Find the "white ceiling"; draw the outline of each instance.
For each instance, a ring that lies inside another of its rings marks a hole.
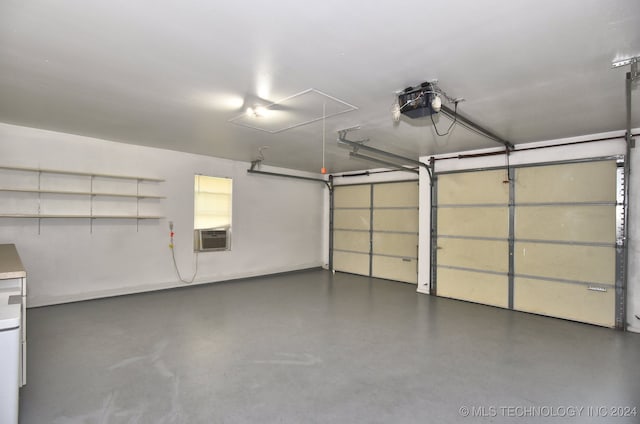
[[[354,105],[359,109],[326,119],[326,166],[330,173],[378,166],[347,157],[349,151],[336,145],[336,130],[361,125],[349,138],[370,138],[369,145],[411,157],[498,145],[457,126],[449,137],[436,137],[429,118],[392,122],[390,110],[395,91],[435,78],[450,96],[466,98],[459,111],[504,138],[518,143],[624,129],[625,121],[624,68],[611,70],[611,60],[640,54],[640,0],[403,1],[326,0],[310,2],[277,0],[204,1],[97,0],[3,0],[0,4],[0,121],[130,143],[247,161],[255,159],[261,146],[270,146],[264,153],[266,164],[318,172],[322,164],[322,121],[273,134],[236,125],[227,121],[238,115],[242,97],[253,95],[275,101],[312,88]],[[640,88],[633,92],[635,111],[640,110]],[[633,127],[640,127],[640,113],[633,114]],[[440,123],[444,129],[450,122],[443,116]]]

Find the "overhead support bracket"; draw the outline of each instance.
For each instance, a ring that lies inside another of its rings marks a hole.
[[[351,157],[369,161],[372,162],[381,164],[386,166],[390,166],[399,171],[404,171],[419,174],[419,170],[412,168],[408,168],[402,165],[376,158],[368,156],[355,152],[350,152],[349,155]]]
[[[496,135],[490,131],[472,121],[472,120],[460,114],[460,112],[455,111],[442,103],[441,111],[444,115],[453,120],[456,119],[456,122],[469,129],[503,145],[509,149],[513,149],[514,145],[510,142]]]
[[[612,68],[617,68],[625,66],[630,66],[630,71],[626,73],[625,83],[626,101],[626,132],[625,137],[628,148],[635,148],[635,140],[632,136],[631,129],[631,94],[634,82],[640,80],[640,72],[638,69],[638,65],[640,62],[640,56],[636,56],[612,62]]]
[[[620,60],[612,61],[612,68],[617,68],[625,66],[630,65],[631,76],[633,81],[640,78],[640,72],[638,69],[638,63],[640,63],[640,56],[635,56],[637,57],[632,57]]]
[[[635,140],[632,136],[631,129],[631,113],[632,105],[631,96],[633,81],[632,72],[628,72],[626,76],[625,84],[626,98],[626,132],[625,137],[627,144],[629,148],[635,148]]]
[[[346,139],[347,130],[340,130],[338,133],[338,142],[350,146],[355,150],[351,153],[358,153],[358,150],[364,150],[376,154],[390,158],[397,161],[411,165],[422,167],[426,169],[431,180],[432,174],[431,169],[428,164],[423,163],[418,160],[409,158],[379,149],[364,144],[367,140],[354,141]],[[398,167],[405,167],[394,162],[393,166]],[[385,164],[390,165],[390,161]],[[376,161],[380,163],[381,159]],[[366,157],[372,159],[374,158]]]
[[[251,168],[247,169],[247,173],[264,175],[282,177],[301,180],[321,182],[325,184],[329,190],[332,190],[332,185],[329,181],[319,178],[306,177],[302,176],[280,173],[264,171],[254,169],[259,165],[261,161],[257,160],[251,162]]]

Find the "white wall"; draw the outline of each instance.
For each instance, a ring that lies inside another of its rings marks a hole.
[[[548,162],[625,154],[625,144],[623,139],[573,145],[552,147],[553,145],[584,140],[623,136],[625,131],[618,131],[593,135],[518,145],[518,149],[530,147],[549,146],[543,149],[515,152],[510,155],[510,163],[514,165],[532,163]],[[640,320],[634,316],[640,314],[640,242],[640,202],[640,159],[637,149],[633,149],[631,155],[631,165],[629,233],[629,263],[627,305],[628,330],[640,332]],[[429,293],[430,267],[430,243],[429,239],[430,223],[430,200],[429,182],[427,172],[421,169],[420,180],[420,239],[418,291],[422,293]],[[504,155],[459,159],[436,160],[436,172],[502,166],[506,165]],[[501,150],[497,148],[460,153],[480,153]],[[429,157],[422,157],[421,161],[428,162]],[[442,157],[453,155],[442,155]]]
[[[196,173],[233,178],[233,234],[231,251],[200,253],[196,284],[322,266],[323,252],[322,248],[324,205],[323,196],[324,186],[320,183],[247,174],[248,163],[113,142],[73,135],[4,124],[0,124],[0,165],[31,167],[162,178],[167,180],[155,187],[160,195],[167,197],[154,206],[165,219],[141,221],[137,232],[135,220],[95,220],[90,234],[88,219],[42,219],[39,235],[37,219],[0,219],[0,243],[15,243],[28,272],[28,305],[35,306],[180,286],[170,259],[168,220],[174,221],[177,263],[183,276],[191,277],[194,267],[193,238],[193,178]],[[262,168],[266,170],[293,173],[289,170]]]

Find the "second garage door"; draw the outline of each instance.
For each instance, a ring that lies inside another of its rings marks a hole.
[[[621,160],[607,158],[593,161],[519,167],[510,169],[508,176],[505,169],[462,172],[438,175],[436,188],[435,248],[432,253],[436,271],[432,289],[437,295],[612,327],[622,327],[623,286],[618,271],[623,258],[616,242],[622,208],[618,195],[623,189]]]
[[[333,266],[335,270],[417,284],[418,214],[418,181],[401,182],[338,186],[334,187],[333,216]]]

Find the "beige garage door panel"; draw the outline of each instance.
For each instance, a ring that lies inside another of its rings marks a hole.
[[[437,218],[438,234],[445,235],[456,235],[482,237],[508,238],[508,227],[509,223],[508,208],[498,207],[486,208],[466,207],[464,208],[439,208]]]
[[[374,185],[373,203],[374,207],[418,207],[418,181],[413,182],[391,183]]]
[[[577,246],[519,242],[515,244],[515,274],[521,274],[588,282],[595,282],[609,284],[615,284],[615,249],[611,247]]]
[[[335,270],[338,271],[346,272],[363,275],[369,275],[369,254],[362,254],[347,252],[343,252],[333,251],[333,265]]]
[[[378,233],[373,232],[373,254],[380,254],[402,256],[413,258],[417,257],[418,241],[418,236],[410,234]]]
[[[374,231],[389,231],[418,232],[418,209],[374,209],[373,214],[373,227]]]
[[[508,272],[508,243],[504,241],[468,240],[442,238],[438,238],[437,245],[438,245],[437,258],[438,264],[452,266],[499,272]],[[439,290],[439,279],[438,281],[438,292]]]
[[[417,257],[418,209],[418,181],[348,186],[337,186],[334,192],[333,231],[333,265],[335,270],[365,275],[370,274],[370,259],[368,254],[372,242],[376,252],[383,255],[405,256],[412,258]],[[374,275],[385,278],[416,283],[417,279],[415,258],[409,262],[404,262],[399,258],[377,256],[371,263],[371,267],[375,268]],[[391,232],[405,232],[414,234],[395,234]],[[370,233],[372,224],[377,232]],[[371,223],[372,209],[373,208],[373,223]],[[374,194],[372,204],[372,189]]]
[[[336,209],[334,212],[334,228],[339,229],[348,229],[369,230],[370,226],[370,209]]]
[[[351,207],[357,207],[368,208],[371,206],[370,198],[371,190],[370,185],[358,185],[354,186],[336,186],[334,189],[334,206],[342,208]]]
[[[447,174],[438,176],[438,204],[442,205],[451,204],[491,204],[495,203],[504,204],[508,204],[509,194],[509,185],[502,182],[506,179],[505,170],[497,170],[495,171],[467,172],[452,174]]]
[[[368,254],[369,250],[369,232],[342,231],[336,230],[334,233],[334,249],[343,250],[348,250],[366,253]]]
[[[370,224],[371,185],[356,185],[354,186],[338,186],[334,188],[333,235],[333,268],[338,271],[364,275],[369,275],[369,262],[370,240],[369,234]],[[363,253],[345,252],[338,250],[347,250]],[[362,208],[360,209],[341,209],[343,208]],[[362,230],[360,231],[343,231],[345,230]]]
[[[407,282],[417,284],[417,264],[415,258],[408,261],[398,258],[378,256],[373,256],[372,261],[372,276],[375,277]]]
[[[520,239],[551,240],[608,243],[615,243],[615,206],[555,206],[551,207],[516,207],[515,222],[515,238]]]
[[[612,202],[616,200],[616,161],[605,161],[530,167],[517,169],[515,181],[516,203],[541,202]]]
[[[589,290],[587,285],[545,279],[588,282],[614,286],[615,280],[616,195],[617,169],[615,160],[515,168],[514,194],[515,208],[513,235],[515,239],[513,269],[515,276],[513,283],[514,309],[611,327],[615,326],[616,293],[612,286],[605,292]],[[448,268],[446,266],[509,273],[508,241],[473,240],[472,237],[509,238],[509,185],[501,183],[505,178],[504,170],[444,174],[438,177],[437,258],[436,287],[437,295],[509,308],[509,277]],[[499,204],[505,207],[489,208],[479,206],[465,207],[445,207],[449,205],[478,205]],[[610,246],[585,246],[580,244],[601,243]],[[471,237],[470,239],[450,238],[445,236]],[[537,206],[526,206],[529,202],[542,204]],[[610,205],[596,205],[592,203],[615,203]],[[528,279],[526,275],[541,277]]]
[[[589,290],[587,286],[538,280],[516,278],[514,284],[514,307],[519,310],[584,322],[610,327],[614,327],[615,307],[615,289],[608,289],[607,293]]]
[[[438,268],[437,273],[437,295],[440,296],[497,306],[505,308],[508,307],[508,280],[507,276],[495,275],[442,268]]]

